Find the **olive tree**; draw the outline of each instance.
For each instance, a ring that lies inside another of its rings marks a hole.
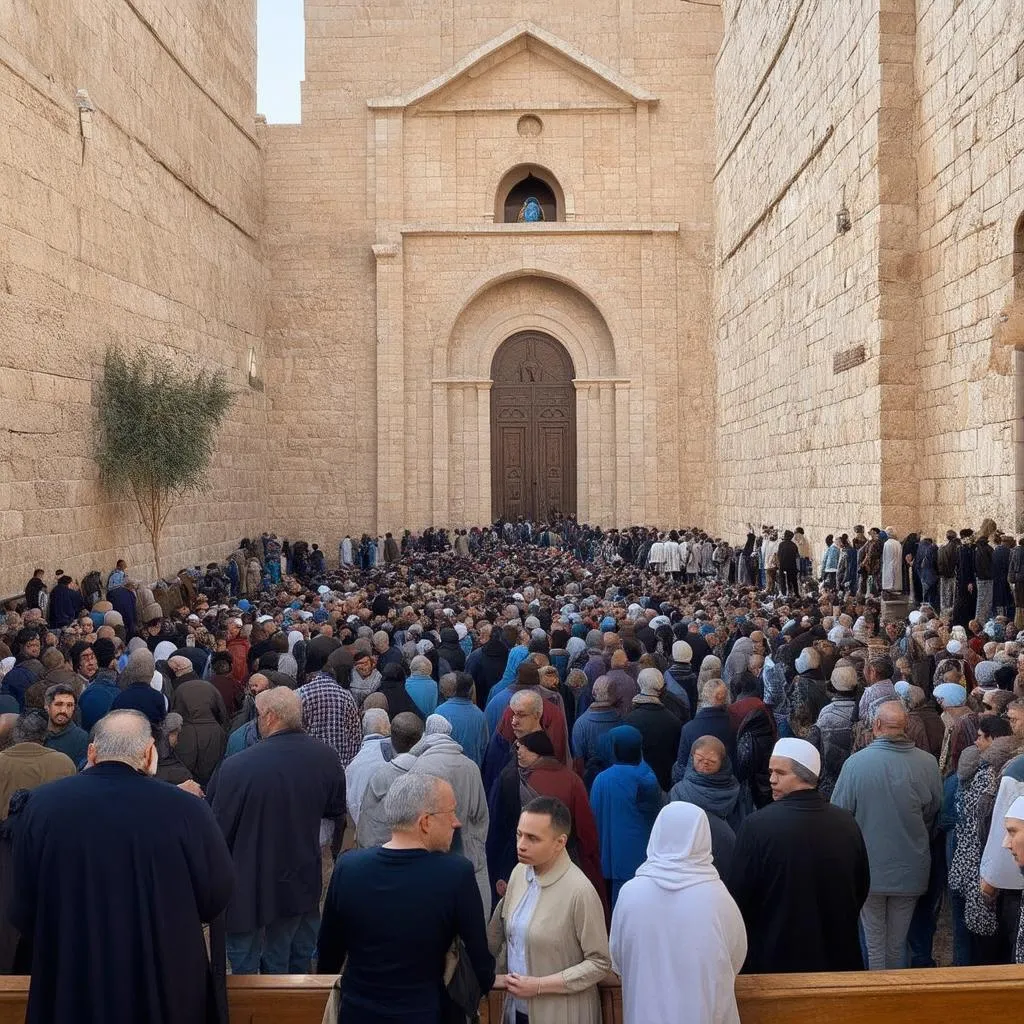
[[[99,404],[99,442],[94,452],[105,487],[112,492],[130,491],[150,538],[158,578],[160,574],[160,538],[170,511],[183,496],[207,489],[206,473],[214,448],[216,431],[234,398],[221,371],[183,369],[169,359],[145,348],[130,356],[112,346],[106,352]]]

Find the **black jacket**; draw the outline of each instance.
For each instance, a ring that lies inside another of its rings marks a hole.
[[[320,740],[299,731],[279,732],[224,760],[208,784],[206,796],[231,851],[238,880],[226,914],[226,932],[251,932],[284,918],[301,916],[318,908],[322,882],[319,834],[321,818],[343,820],[345,812],[345,773],[334,750]]]
[[[633,704],[633,709],[624,717],[623,724],[632,726],[640,732],[643,740],[643,759],[651,766],[662,790],[666,792],[672,787],[672,767],[675,762],[682,727],[678,719],[661,703],[645,703]]]
[[[747,817],[739,828],[727,884],[743,916],[748,938],[748,953],[743,973],[779,973],[864,970],[858,932],[859,913],[869,893],[870,879],[867,852],[860,830],[851,813],[830,805],[815,789],[790,794]]]

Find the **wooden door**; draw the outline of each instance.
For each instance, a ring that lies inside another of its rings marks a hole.
[[[497,351],[492,366],[493,386],[491,396],[492,509],[495,516],[512,519],[522,516],[536,523],[544,521],[555,513],[576,512],[576,460],[574,368],[566,350],[550,336],[537,332],[524,332],[507,339]]]

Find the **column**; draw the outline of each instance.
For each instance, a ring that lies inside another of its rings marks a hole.
[[[589,408],[591,387],[588,381],[574,380],[576,395],[577,497],[577,518],[580,523],[588,522],[593,523],[592,512],[593,505],[591,487],[591,462],[593,455],[589,425]]]
[[[601,524],[605,528],[622,525],[613,521],[615,514],[614,496],[616,489],[616,476],[618,468],[616,452],[620,442],[615,429],[615,407],[613,386],[608,383],[599,383],[596,388],[596,403],[598,410],[597,423],[597,436],[608,438],[609,443],[602,446],[596,458],[600,467],[599,486],[600,504],[599,508]]]
[[[432,419],[432,500],[431,505],[432,523],[427,525],[449,526],[449,444],[448,421],[448,382],[438,381],[433,384]]]
[[[400,530],[405,524],[405,410],[406,404],[404,370],[403,264],[400,244],[377,244],[372,247],[376,260],[376,313],[377,467],[377,528],[379,532]]]
[[[477,430],[476,447],[479,452],[478,475],[478,497],[473,522],[479,524],[492,522],[491,465],[490,396],[492,384],[489,380],[476,383],[477,405]]]
[[[636,462],[633,450],[634,433],[631,428],[630,415],[630,386],[628,382],[618,381],[613,384],[615,409],[615,453],[616,469],[615,492],[615,526],[622,527],[634,522],[643,522],[645,514],[640,471],[634,476],[631,472]],[[643,436],[642,429],[635,437],[642,452]]]

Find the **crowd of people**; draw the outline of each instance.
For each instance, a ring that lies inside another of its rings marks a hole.
[[[332,567],[317,543],[248,537],[224,560],[149,585],[121,561],[108,576],[35,573],[0,625],[0,970],[31,975],[29,1021],[214,1021],[225,1014],[224,973],[342,973],[331,1001],[346,1023],[463,1021],[492,985],[505,988],[505,1024],[599,1024],[598,981],[618,974],[628,1023],[737,1021],[736,974],[935,967],[935,931],[948,913],[954,965],[1024,963],[1024,631],[1024,548],[989,522],[933,539],[859,526],[813,553],[803,530],[764,526],[736,546],[697,529],[602,531],[567,518],[543,524],[499,522],[485,528],[342,540]],[[132,969],[109,955],[130,949]]]

